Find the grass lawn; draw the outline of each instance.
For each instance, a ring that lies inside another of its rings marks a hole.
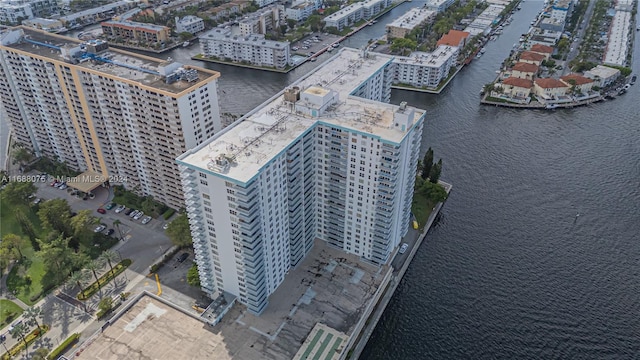
[[[11,205],[5,200],[0,198],[0,237],[12,233],[21,236],[25,236],[21,228],[14,215],[14,211],[17,209],[21,209],[27,216],[33,224],[37,233],[41,233],[41,227],[40,220],[33,208],[27,205]]]
[[[7,281],[7,287],[12,291],[16,291],[15,296],[26,304],[31,305],[35,304],[39,299],[42,291],[42,279],[45,275],[45,271],[43,262],[39,255],[35,253],[33,249],[30,246],[22,251],[26,259],[20,264],[14,266],[8,276]],[[25,280],[28,275],[30,281]]]
[[[423,229],[432,211],[436,204],[434,203],[419,192],[414,192],[412,207],[412,212],[418,221],[419,229]]]
[[[4,328],[5,326],[9,324],[20,315],[24,311],[21,307],[11,301],[4,299],[0,299],[0,328]]]

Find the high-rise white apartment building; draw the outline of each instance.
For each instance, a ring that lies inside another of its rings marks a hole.
[[[110,49],[103,40],[83,44],[77,40],[24,27],[10,29],[0,34],[0,98],[13,128],[16,141],[38,154],[65,162],[73,169],[93,172],[109,179],[111,184],[120,184],[175,208],[184,207],[184,199],[176,157],[201,143],[221,129],[217,93],[217,72],[158,60],[115,49]]]
[[[433,89],[438,87],[443,80],[447,79],[450,73],[451,69],[455,67],[459,51],[459,47],[444,45],[440,45],[436,50],[430,53],[422,52],[414,52],[406,57],[396,57],[394,60],[394,84],[404,84],[420,88],[424,87]]]
[[[389,104],[393,62],[391,56],[365,53],[346,48],[317,69],[268,101],[205,143],[179,157],[186,200],[202,288],[208,293],[225,292],[232,294],[253,313],[261,313],[267,305],[269,296],[280,285],[289,269],[299,263],[309,251],[316,238],[377,264],[386,263],[408,229],[415,178],[425,112],[402,103],[399,107]]]
[[[336,12],[328,16],[324,19],[325,23],[325,27],[334,27],[339,31],[354,24],[363,19],[368,19],[376,15],[388,7],[392,5],[392,0],[366,0],[348,5]]]

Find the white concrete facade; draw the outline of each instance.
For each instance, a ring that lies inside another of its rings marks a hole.
[[[203,34],[199,37],[201,50],[203,55],[209,57],[216,57],[222,60],[228,59],[232,61],[241,62],[246,62],[253,65],[271,67],[282,69],[290,64],[290,46],[289,42],[283,42],[266,40],[262,34],[243,35],[233,35],[231,29],[225,29],[215,28]]]
[[[262,34],[266,34],[271,31],[278,30],[279,26],[285,23],[284,20],[284,7],[281,5],[272,5],[261,9],[254,13],[249,15],[239,22],[239,27],[241,35]]]
[[[411,107],[389,105],[393,62],[391,56],[366,54],[354,49],[344,49],[320,67],[277,95],[207,142],[179,157],[188,212],[202,287],[209,294],[225,291],[234,295],[254,313],[260,314],[267,305],[269,295],[280,285],[290,267],[297,265],[311,249],[314,239],[319,238],[338,248],[378,264],[386,263],[408,229],[413,191],[425,112]]]
[[[425,3],[425,8],[437,12],[435,13],[440,13],[444,11],[456,1],[454,0],[428,0],[426,4]]]
[[[131,53],[104,50],[97,54],[83,53],[77,40],[25,28],[14,30],[0,36],[0,78],[7,80],[0,82],[0,97],[18,143],[34,151],[38,156],[42,155],[65,162],[73,169],[80,171],[93,171],[111,179],[110,183],[124,186],[177,209],[184,206],[184,195],[181,190],[178,167],[174,159],[188,149],[196,146],[221,129],[217,92],[217,72],[196,68],[183,67],[178,63],[155,62]],[[42,44],[46,42],[65,45],[57,50],[25,40],[25,33],[29,35],[28,39]],[[93,60],[99,58],[110,61]]]
[[[605,54],[602,62],[605,64],[620,66],[627,66],[627,55],[632,41],[630,37],[630,34],[632,30],[632,13],[628,11],[617,11],[613,17],[609,32],[608,41]]]
[[[422,8],[411,8],[408,12],[386,25],[387,36],[390,38],[402,38],[411,32],[415,28],[435,18],[436,12]]]
[[[186,16],[182,18],[176,18],[176,32],[178,33],[187,32],[193,34],[200,33],[198,32],[204,31],[205,27],[204,20],[198,17],[194,16]]]
[[[367,0],[355,3],[347,6],[337,12],[330,15],[325,18],[325,27],[335,27],[340,31],[346,27],[348,27],[363,19],[368,19],[376,15],[392,4],[392,0]]]
[[[452,67],[455,67],[459,49],[456,47],[441,45],[433,53],[415,52],[407,57],[396,57],[394,60],[395,69],[394,70],[394,83],[401,84],[405,84],[417,87],[437,88],[441,81],[447,78]]]
[[[314,11],[319,9],[321,5],[316,1],[300,1],[292,3],[292,6],[286,9],[286,15],[288,19],[292,19],[297,21],[301,21],[307,18],[312,15]]]
[[[56,0],[0,0],[0,23],[7,23],[16,25],[20,24],[22,20],[32,19],[38,17],[48,17],[59,12],[58,4]]]

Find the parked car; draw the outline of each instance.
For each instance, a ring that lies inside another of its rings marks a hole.
[[[107,229],[104,233],[104,235],[109,236],[110,236],[115,232],[114,229]]]
[[[39,198],[35,198],[33,202],[34,206],[35,204],[39,204],[41,201],[41,199]]]
[[[124,212],[124,215],[128,216],[135,210],[130,208],[129,209],[125,209],[127,210]]]
[[[62,183],[58,188],[61,190],[64,190],[68,188],[68,185],[66,183]]]
[[[185,261],[189,256],[189,254],[187,253],[182,253],[177,259],[178,262],[181,263]]]
[[[98,208],[97,211],[98,213],[102,214],[106,214],[106,210],[102,208]]]
[[[117,213],[120,213],[126,209],[127,208],[123,205],[119,205],[119,207],[118,205],[114,211]]]
[[[17,326],[21,325],[24,322],[22,321],[24,320],[20,319],[18,320],[11,324],[12,325],[8,328],[8,332],[10,332]]]
[[[57,184],[58,186],[59,182],[56,180],[54,180],[54,181],[50,183],[51,188],[52,187],[56,187]]]
[[[106,226],[102,224],[98,226],[94,229],[95,234],[96,233],[98,233],[104,231],[106,228]]]
[[[114,208],[117,204],[116,204],[112,202],[111,202],[109,203],[105,206],[106,211],[107,210],[110,210]]]
[[[133,218],[140,212],[139,210],[135,210],[129,214],[130,219],[131,218]]]
[[[145,216],[142,220],[142,222],[141,220],[142,224],[146,224],[150,222],[153,219],[149,216]]]
[[[401,254],[405,253],[408,247],[408,244],[407,243],[403,243],[399,251],[400,255]]]
[[[167,230],[169,226],[170,223],[165,223],[162,228],[164,229],[162,230]]]
[[[133,218],[135,219],[133,220],[138,220],[142,218],[144,216],[144,212],[143,211],[139,211]]]

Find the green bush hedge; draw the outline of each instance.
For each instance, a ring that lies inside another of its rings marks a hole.
[[[48,360],[57,360],[59,356],[63,354],[64,352],[78,341],[80,337],[80,333],[75,333],[70,336],[50,353],[47,357]]]
[[[37,339],[49,330],[49,325],[43,324],[40,326],[42,330],[36,328],[24,337],[28,345],[32,344]],[[17,344],[12,347],[9,351],[4,353],[0,360],[9,360],[15,356],[19,353],[24,349],[25,345],[24,341],[20,338]]]
[[[119,307],[122,303],[122,301],[117,301],[119,302],[114,302],[113,306],[110,308],[106,310],[99,310],[96,314],[97,319],[100,320],[106,316],[107,315],[111,313]]]
[[[181,250],[181,247],[177,247],[165,255],[161,261],[152,265],[150,268],[150,273],[155,273],[165,264],[177,253]]]
[[[77,295],[78,300],[86,300],[92,296],[99,291],[101,287],[123,272],[127,267],[131,265],[132,260],[128,259],[125,259],[113,267],[113,272],[110,270],[96,281],[95,281]]]
[[[163,215],[162,215],[165,220],[168,220],[175,212],[175,210],[171,208],[170,208],[166,211],[165,211]]]

